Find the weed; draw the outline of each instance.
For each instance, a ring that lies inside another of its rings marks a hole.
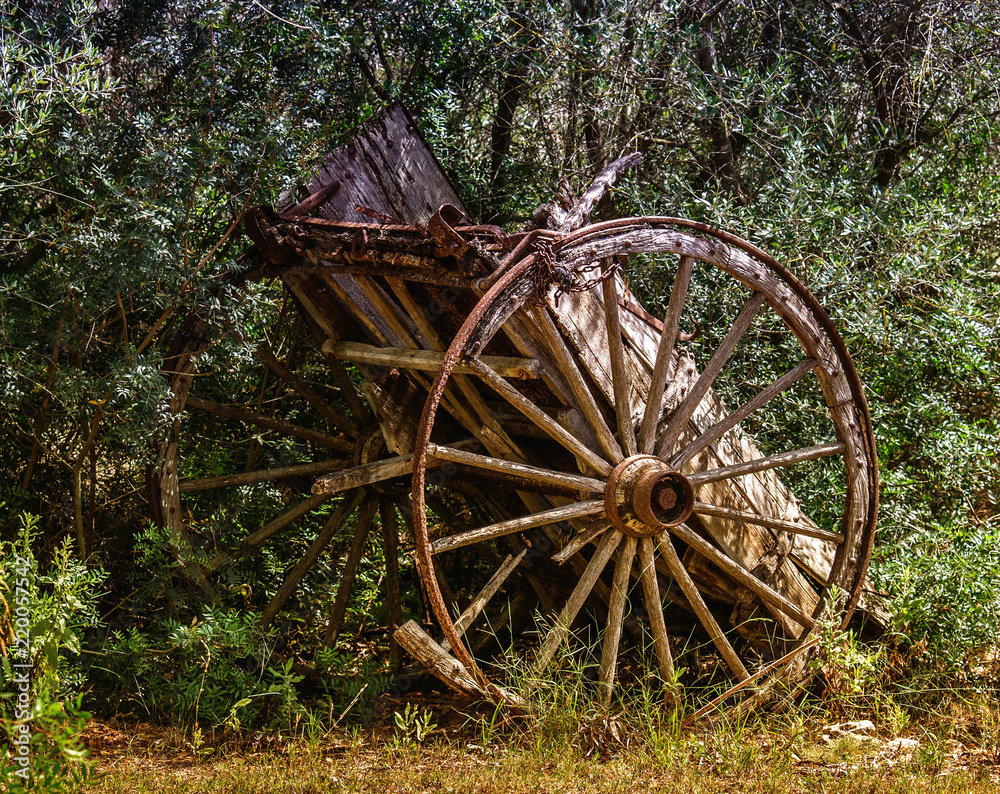
[[[397,736],[402,738],[405,743],[410,745],[423,743],[427,736],[437,728],[437,724],[433,718],[433,713],[429,710],[420,710],[414,703],[407,703],[402,714],[398,711],[394,712],[394,720],[397,730]]]

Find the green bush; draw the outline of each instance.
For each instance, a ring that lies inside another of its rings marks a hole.
[[[5,646],[0,675],[0,709],[5,731],[0,766],[0,774],[12,792],[38,787],[45,791],[61,791],[89,778],[90,771],[80,737],[89,716],[82,707],[86,675],[79,663],[83,630],[97,624],[98,589],[105,578],[102,571],[88,568],[74,557],[71,538],[55,549],[52,560],[44,566],[39,563],[34,550],[38,531],[38,517],[22,514],[17,538],[12,542],[0,542],[0,597],[4,613],[0,614],[0,641]]]

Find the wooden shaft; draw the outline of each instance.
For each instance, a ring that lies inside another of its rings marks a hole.
[[[634,536],[625,536],[624,542],[619,546],[611,593],[606,630],[603,637],[601,661],[599,671],[598,682],[605,705],[610,703],[627,597],[630,573],[636,550],[637,540]]]
[[[703,449],[713,443],[777,395],[790,387],[806,374],[814,369],[817,363],[815,359],[808,358],[773,382],[752,398],[715,425],[703,433],[677,454],[671,462],[672,467],[679,470]]]
[[[536,655],[533,667],[536,675],[540,675],[548,665],[567,634],[580,609],[593,589],[605,567],[624,536],[616,531],[610,531],[605,533],[592,558],[584,570],[558,618],[547,634],[546,638]]]
[[[788,466],[824,457],[843,453],[845,449],[844,443],[838,441],[807,447],[746,462],[695,473],[688,476],[689,481],[696,486],[779,467]]]
[[[586,418],[606,456],[615,463],[620,462],[623,458],[621,447],[614,438],[595,400],[561,334],[553,322],[547,310],[543,307],[531,307],[531,316],[536,320],[541,340],[553,358],[553,362],[566,380],[577,402],[577,406]]]
[[[493,389],[566,449],[584,460],[593,468],[605,476],[611,473],[613,467],[606,461],[579,441],[546,413],[540,409],[530,400],[511,386],[478,359],[473,359],[470,364],[479,376]]]
[[[509,474],[545,484],[559,485],[597,493],[604,493],[605,482],[592,478],[559,472],[499,458],[475,454],[445,446],[428,444],[428,455],[440,460],[446,460],[482,469]]]
[[[233,486],[269,482],[303,476],[320,474],[341,469],[348,465],[347,460],[329,460],[313,463],[295,465],[273,469],[266,469],[194,480],[187,480],[179,483],[179,492],[185,494]]]
[[[462,695],[478,700],[486,697],[486,692],[477,682],[464,665],[448,653],[414,621],[412,619],[394,632],[394,639],[426,669],[452,689]]]
[[[612,373],[612,380],[618,436],[626,457],[637,455],[637,442],[631,414],[631,386],[626,366],[624,345],[622,335],[617,288],[617,275],[611,275],[602,282],[606,323]],[[601,264],[606,275],[610,265],[610,260],[606,258]]]
[[[675,445],[687,423],[733,353],[740,339],[744,336],[766,299],[762,292],[754,292],[741,311],[733,325],[688,394],[674,413],[657,446],[657,456],[667,458],[671,456]]]
[[[594,499],[554,508],[482,527],[435,540],[430,544],[432,553],[437,554],[516,532],[565,520],[604,513],[604,499]]]
[[[665,624],[662,601],[657,580],[654,558],[654,540],[650,537],[640,538],[639,546],[640,578],[644,593],[644,598],[654,644],[654,650],[662,679],[668,685],[674,685],[675,674],[671,650]]]
[[[331,648],[335,647],[345,616],[351,591],[377,507],[375,497],[368,497],[360,508],[356,529],[344,568],[340,575],[340,579],[334,603],[331,609],[324,637],[324,645]]]
[[[775,609],[790,617],[803,626],[812,627],[814,620],[797,606],[751,573],[685,525],[681,524],[668,529],[700,554],[759,597],[770,608]]]
[[[263,362],[266,367],[290,386],[305,400],[336,427],[350,436],[357,436],[360,431],[356,424],[350,419],[334,409],[329,403],[317,394],[306,384],[296,376],[266,348],[259,346],[256,352],[257,357]]]
[[[262,614],[259,625],[262,629],[268,626],[294,591],[305,574],[318,558],[347,517],[363,499],[363,493],[359,491],[342,502],[339,508],[331,515],[306,553],[289,574]]]
[[[640,429],[638,444],[641,454],[651,454],[654,448],[657,426],[662,410],[662,402],[670,369],[673,363],[675,346],[678,333],[680,318],[688,289],[694,260],[687,256],[682,256],[679,263],[663,325],[650,384],[648,396]]]
[[[312,487],[312,494],[333,494],[350,488],[373,484],[397,477],[406,476],[412,472],[413,460],[412,452],[407,454],[356,466],[338,471],[317,480]]]
[[[243,409],[214,402],[189,395],[186,401],[186,407],[277,431],[285,435],[291,435],[327,447],[348,452],[354,449],[354,442],[346,438],[333,436],[299,426],[287,421],[266,416]]]
[[[694,514],[727,519],[735,522],[765,527],[776,530],[816,538],[836,544],[844,543],[844,538],[842,534],[821,529],[813,525],[771,518],[752,513],[695,501],[693,508]]]
[[[668,535],[662,534],[656,538],[661,557],[665,560],[672,576],[681,588],[691,607],[706,630],[728,666],[737,679],[741,681],[749,678],[749,674],[735,650],[729,642],[705,602],[696,585],[684,567]]]

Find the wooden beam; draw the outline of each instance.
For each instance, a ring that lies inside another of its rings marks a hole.
[[[436,372],[440,369],[445,353],[431,350],[374,346],[361,343],[327,340],[323,345],[323,352],[331,354],[342,360],[385,367],[391,367]],[[515,378],[523,380],[541,378],[541,363],[534,359],[518,357],[481,356],[481,360],[502,377]],[[460,374],[476,374],[474,370],[459,360],[453,371]]]

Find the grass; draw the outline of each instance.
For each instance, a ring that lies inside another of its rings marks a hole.
[[[800,792],[960,792],[964,794],[995,792],[1000,784],[1000,747],[979,726],[996,718],[996,706],[982,705],[908,725],[903,737],[889,735],[889,723],[853,730],[834,727],[830,718],[806,717],[800,712],[745,724],[722,724],[681,732],[674,726],[636,725],[633,715],[589,714],[576,724],[546,725],[544,720],[495,722],[488,713],[472,715],[439,698],[420,707],[442,725],[419,743],[387,718],[373,726],[333,732],[311,739],[263,735],[237,741],[233,736],[210,736],[197,748],[185,733],[143,726],[94,725],[88,733],[101,779],[87,788],[90,793],[147,792],[262,794],[341,792],[467,792],[477,794],[533,792]]]

